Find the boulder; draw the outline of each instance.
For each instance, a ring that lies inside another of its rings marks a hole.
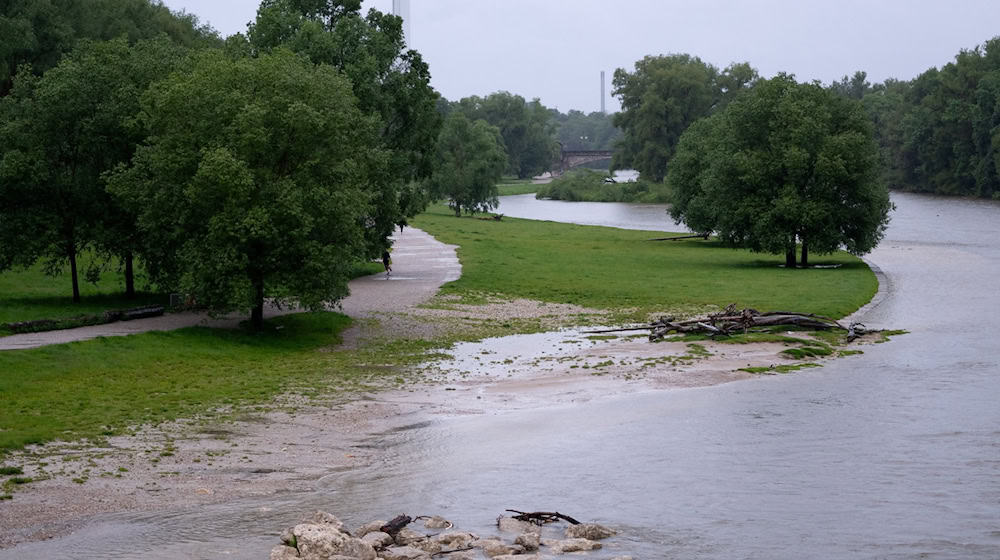
[[[445,529],[453,527],[452,523],[442,517],[436,515],[428,519],[424,523],[424,527],[431,529]]]
[[[482,549],[484,554],[490,558],[503,555],[509,555],[514,553],[514,549],[498,539],[483,539],[471,543],[471,546]]]
[[[374,547],[370,544],[340,531],[331,524],[301,524],[294,527],[292,531],[295,537],[300,557],[307,560],[327,560],[333,556],[345,556],[354,558],[358,560],[373,560],[377,557]]]
[[[386,533],[379,531],[367,532],[361,539],[361,540],[370,544],[377,549],[387,547],[394,544],[394,540],[392,536]]]
[[[387,548],[381,551],[380,556],[383,560],[427,560],[431,558],[431,555],[424,551],[410,546],[397,546]]]
[[[366,534],[377,531],[380,532],[381,527],[385,525],[387,521],[381,520],[376,520],[363,525],[354,531],[353,535],[359,537],[364,537]]]
[[[566,529],[565,534],[567,538],[581,538],[591,540],[600,540],[616,535],[616,531],[598,524],[592,523],[580,523],[582,524],[572,525]]]
[[[317,511],[302,520],[299,524],[309,524],[322,525],[332,527],[350,536],[350,532],[344,529],[344,524],[335,516],[329,513],[321,511]]]
[[[427,536],[407,528],[401,528],[396,534],[394,538],[396,544],[400,546],[407,546],[427,539]]]
[[[298,552],[295,548],[283,545],[276,545],[271,551],[270,556],[270,560],[300,560]]]
[[[515,544],[522,546],[527,551],[535,551],[539,549],[540,543],[540,537],[538,533],[530,532],[532,533],[524,533],[518,536],[515,540]]]
[[[431,540],[437,542],[450,549],[456,549],[468,547],[473,542],[480,539],[477,535],[466,532],[447,532],[432,537]]]
[[[421,549],[429,554],[433,555],[441,552],[444,548],[440,542],[424,539],[426,540],[419,541],[412,544],[410,546]]]
[[[521,534],[522,533],[540,533],[540,527],[534,524],[528,522],[522,521],[508,517],[500,517],[498,520],[498,527],[501,531]]]
[[[574,538],[563,540],[545,542],[550,548],[552,553],[557,554],[595,550],[602,548],[601,543],[580,538]]]

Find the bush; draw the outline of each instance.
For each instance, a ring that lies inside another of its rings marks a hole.
[[[557,178],[547,185],[540,185],[535,198],[570,201],[665,203],[669,201],[669,192],[664,184],[640,180],[631,182],[610,182],[608,173],[584,169],[576,169]]]

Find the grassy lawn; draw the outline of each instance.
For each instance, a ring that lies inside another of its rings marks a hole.
[[[364,384],[385,382],[392,365],[416,361],[431,344],[418,341],[397,342],[390,356],[379,346],[360,351],[317,351],[338,343],[341,331],[351,323],[349,317],[333,312],[288,315],[271,320],[265,333],[199,327],[122,337],[112,337],[27,350],[0,352],[0,454],[30,444],[62,439],[98,438],[119,433],[131,426],[195,416],[224,407],[265,403],[285,391],[309,396],[359,388]]]
[[[497,185],[500,196],[514,195],[534,193],[538,190],[539,185],[533,184],[530,179],[505,178]]]
[[[647,232],[507,218],[498,222],[456,217],[437,205],[412,221],[414,226],[424,229],[443,242],[460,245],[459,255],[463,268],[461,279],[444,286],[444,293],[472,296],[484,292],[605,309],[637,308],[641,313],[734,303],[762,310],[790,310],[842,317],[868,302],[878,288],[875,276],[862,261],[846,253],[812,258],[813,264],[841,264],[837,269],[787,270],[779,267],[784,257],[726,248],[712,241],[651,242],[646,239],[665,236],[662,232]]]
[[[448,343],[447,339],[378,341],[358,350],[330,350],[350,319],[335,313],[305,313],[275,318],[263,334],[200,328],[87,341],[28,350],[0,352],[0,455],[28,444],[56,440],[98,439],[139,425],[192,417],[230,408],[272,403],[276,395],[336,396],[339,391],[404,383],[399,367],[426,361],[426,352]],[[725,248],[711,241],[651,242],[647,238],[663,236],[662,232],[645,232],[508,218],[498,221],[454,217],[446,207],[437,206],[413,220],[413,225],[426,230],[443,242],[458,244],[463,276],[442,291],[480,301],[485,293],[616,310],[633,309],[622,316],[641,318],[648,312],[690,311],[731,303],[763,310],[786,309],[841,317],[868,301],[877,288],[875,277],[861,261],[845,253],[815,259],[817,264],[842,264],[840,269],[786,270],[778,266],[784,258]],[[25,307],[15,314],[5,309],[6,321],[51,315],[67,304],[62,280],[37,275],[34,283],[25,281],[33,272],[0,275],[4,289],[0,305],[23,299]],[[90,294],[97,310],[117,306],[111,296],[101,292]],[[377,262],[360,265],[358,274],[381,267]],[[107,292],[117,289],[110,277]],[[462,338],[478,336],[467,329]]]
[[[68,269],[55,277],[44,274],[41,264],[37,264],[26,270],[13,270],[0,274],[0,323],[4,323],[40,319],[55,319],[102,312],[111,309],[127,308],[151,304],[167,304],[169,299],[166,295],[140,292],[135,299],[125,299],[123,274],[115,270],[105,271],[98,283],[94,284],[83,281],[81,272],[80,287],[82,302],[72,303],[72,287]],[[81,271],[86,267],[86,256],[81,264]],[[137,290],[143,282],[137,278]]]

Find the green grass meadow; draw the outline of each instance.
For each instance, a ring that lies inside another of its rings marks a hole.
[[[201,328],[100,339],[26,350],[0,352],[0,456],[33,443],[100,438],[136,427],[251,405],[267,405],[278,395],[335,396],[341,391],[403,383],[400,367],[426,360],[425,353],[448,343],[442,340],[373,341],[357,350],[332,349],[351,319],[335,313],[304,313],[275,318],[262,333]],[[837,269],[786,270],[780,267],[783,257],[730,249],[710,241],[653,242],[647,240],[664,234],[508,218],[498,221],[456,217],[444,206],[435,206],[411,222],[446,243],[457,244],[463,268],[461,279],[446,285],[442,292],[481,301],[485,293],[619,311],[621,318],[639,319],[652,312],[670,313],[735,303],[761,310],[792,310],[841,317],[867,302],[878,288],[874,275],[859,259],[843,253],[814,259],[817,264],[841,264]],[[112,276],[88,294],[85,306],[69,304],[68,283],[31,271],[0,274],[0,321],[53,317],[64,310],[76,314],[123,306],[114,294],[119,290]],[[359,265],[358,274],[379,268],[378,262]]]
[[[412,221],[414,226],[424,229],[444,243],[457,244],[463,268],[461,279],[444,286],[443,293],[463,295],[490,293],[606,309],[634,308],[641,313],[733,304],[762,310],[794,310],[842,318],[871,299],[877,289],[876,277],[861,260],[846,253],[813,257],[813,264],[840,264],[838,269],[782,269],[783,257],[727,248],[714,241],[647,241],[665,233],[576,225],[505,217],[502,221],[486,221],[467,217],[457,218],[444,207],[435,206]]]

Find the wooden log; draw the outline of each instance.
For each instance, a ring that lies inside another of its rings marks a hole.
[[[506,511],[518,514],[512,517],[515,519],[540,525],[562,519],[573,525],[581,524],[580,522],[569,516],[556,512],[522,512],[517,510],[507,509]]]
[[[380,531],[388,534],[394,536],[403,528],[411,522],[412,518],[406,515],[398,515],[380,528]]]
[[[672,241],[688,239],[692,239],[701,238],[705,240],[709,240],[710,232],[705,232],[707,233],[689,235],[669,237],[647,239],[647,241]]]

